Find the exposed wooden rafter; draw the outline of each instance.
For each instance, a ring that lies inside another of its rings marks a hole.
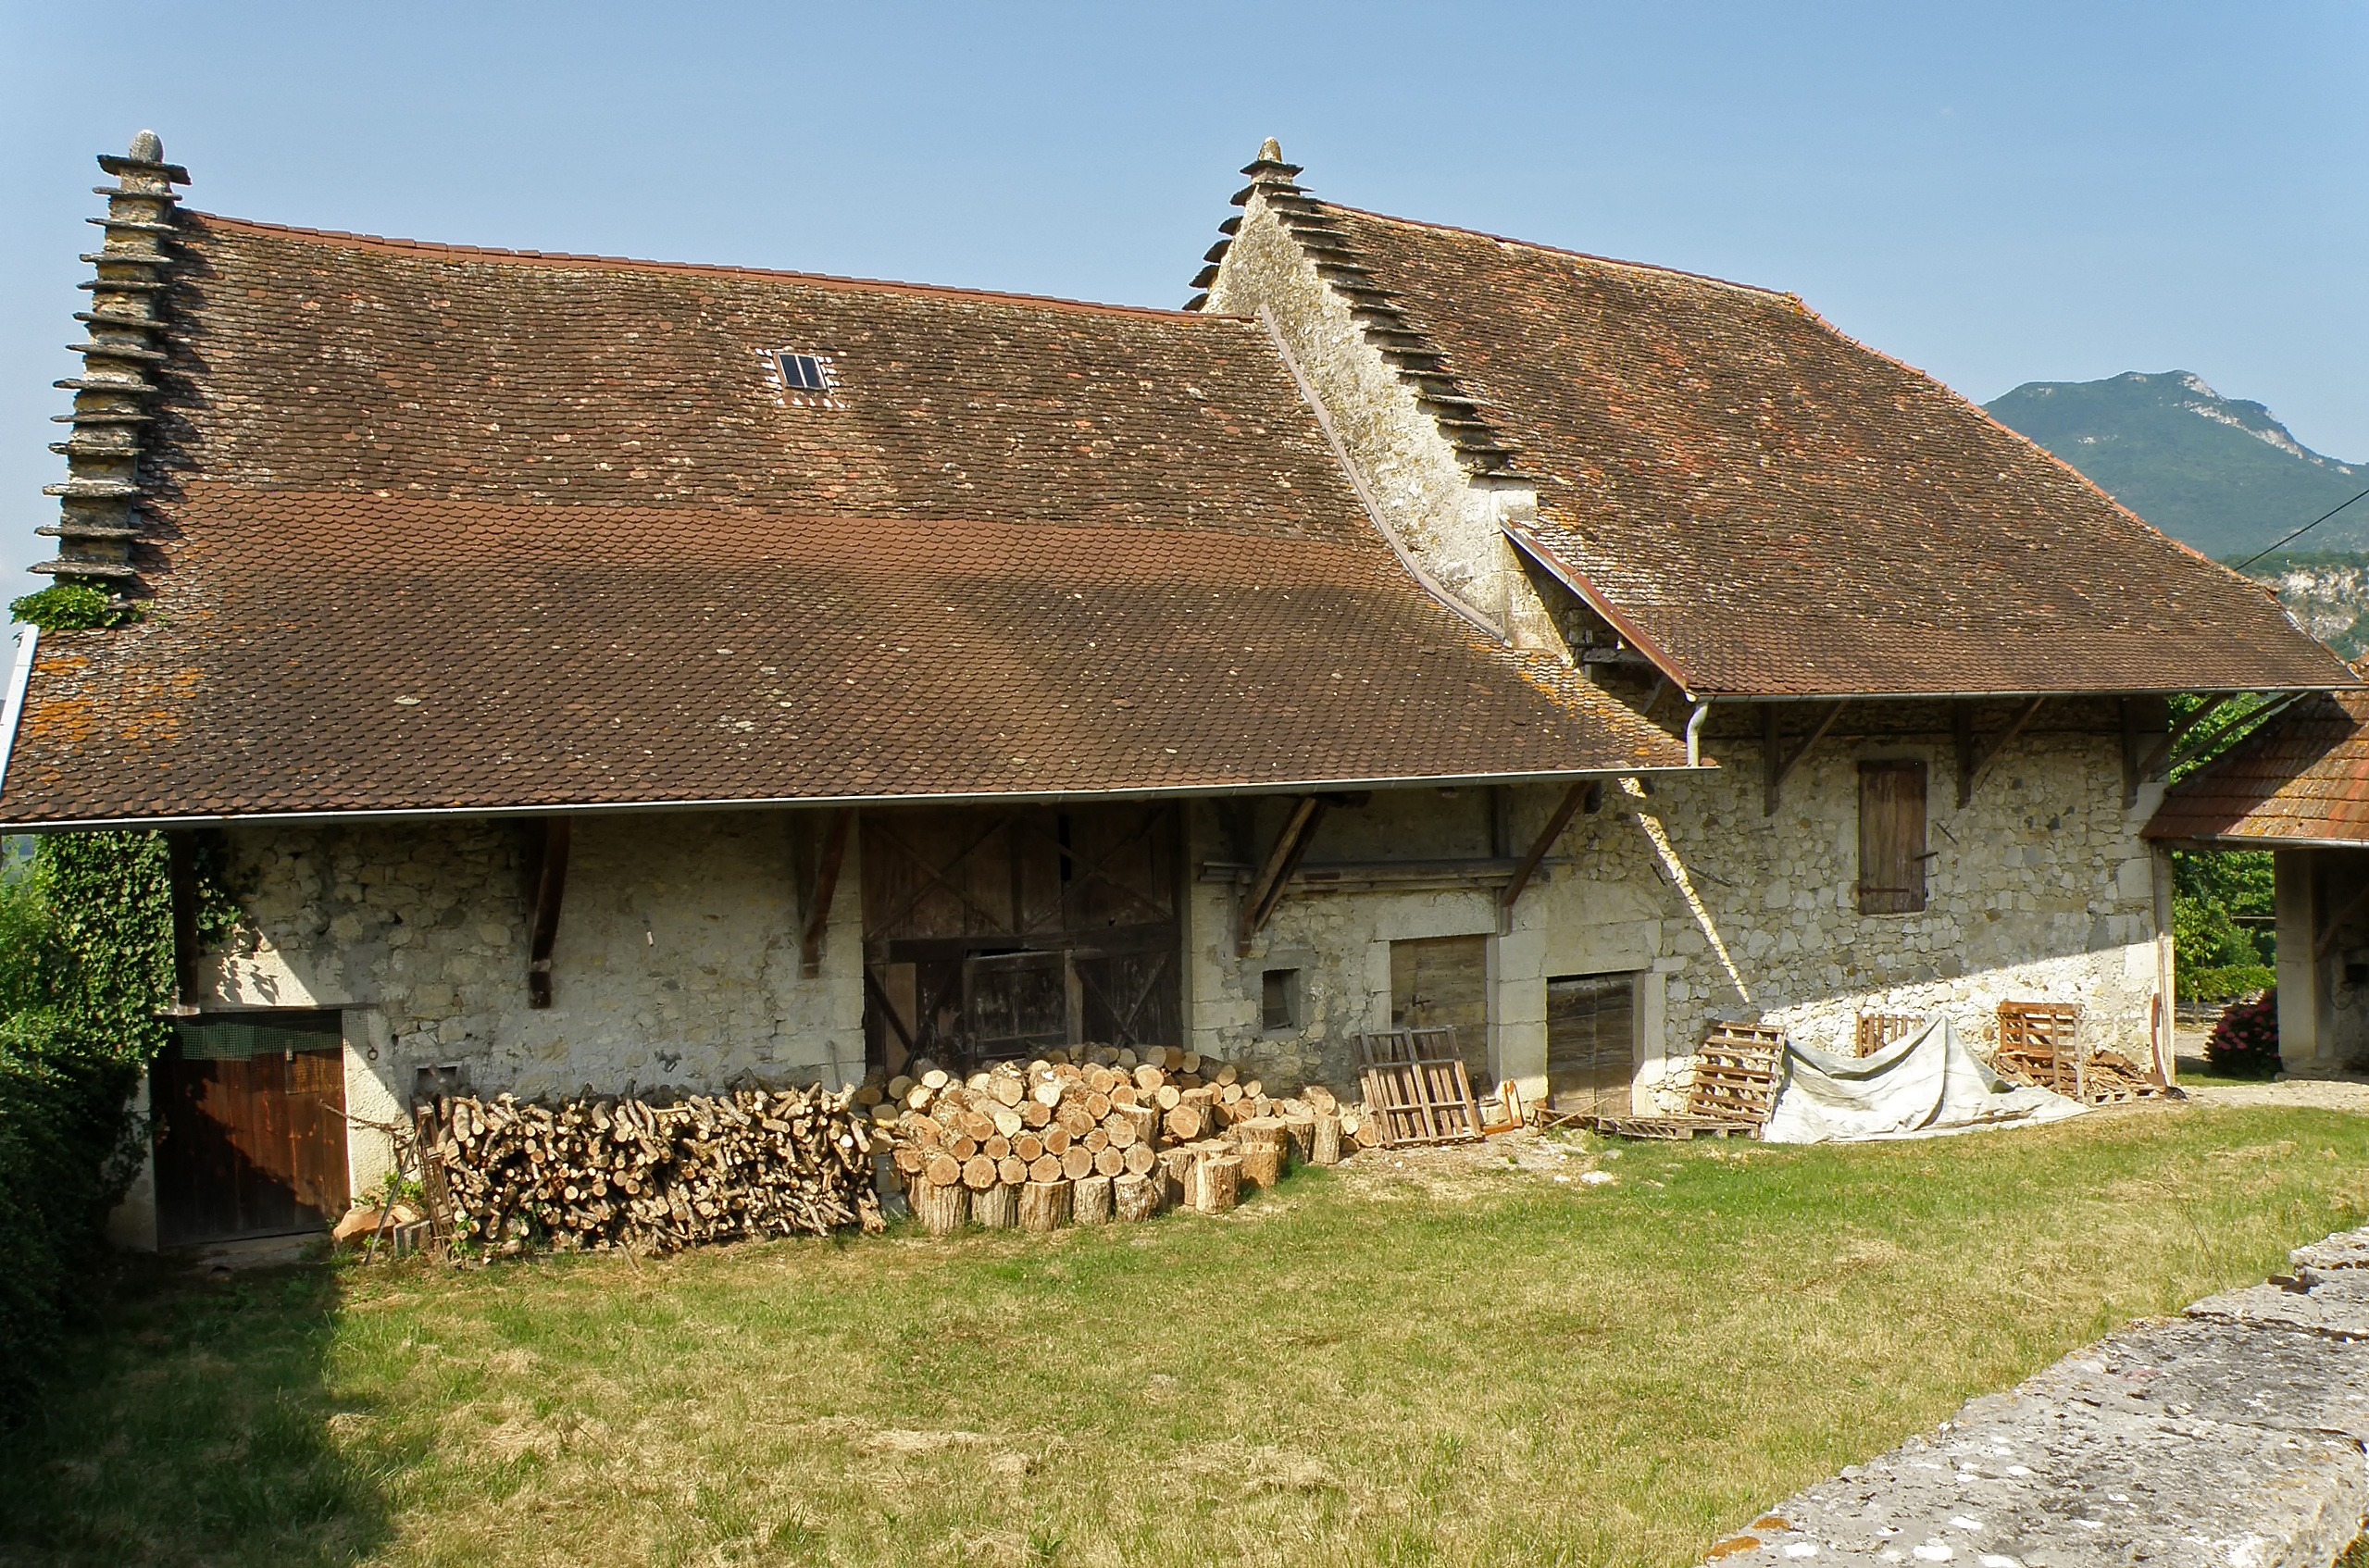
[[[805,977],[819,976],[826,932],[855,813],[850,808],[832,809],[822,829],[820,849],[813,873],[801,899],[803,915],[800,941],[801,975]]]
[[[1237,956],[1247,956],[1254,935],[1263,927],[1279,903],[1289,881],[1310,845],[1329,804],[1326,796],[1305,795],[1296,799],[1283,827],[1243,899],[1237,935]]]
[[[2008,745],[2025,729],[2045,703],[2046,697],[2033,697],[2020,708],[2005,728],[1987,744],[1980,741],[1974,731],[1972,704],[1962,704],[1955,715],[1958,760],[1957,804],[1961,809],[1969,804],[1976,790],[1991,770]]]
[[[2209,698],[2188,715],[2174,723],[2154,747],[2138,764],[2138,775],[2141,782],[2160,777],[2165,772],[2176,748],[2193,730],[2232,701],[2237,694],[2224,692]]]
[[[174,994],[168,1011],[176,1015],[194,1014],[200,1010],[200,986],[197,970],[197,905],[195,844],[192,832],[181,831],[168,834],[169,891],[173,934]]]
[[[1773,816],[1778,808],[1783,782],[1814,747],[1830,732],[1849,704],[1849,699],[1837,700],[1806,737],[1789,753],[1783,749],[1780,705],[1776,703],[1763,703],[1763,746],[1765,779],[1764,815]]]
[[[1549,852],[1579,810],[1596,811],[1602,803],[1602,781],[1590,779],[1577,781],[1571,785],[1523,857],[1500,897],[1500,929],[1509,929],[1511,915],[1515,903]]]
[[[548,1009],[553,1003],[553,954],[567,878],[571,836],[571,821],[563,815],[545,819],[531,852],[530,882],[531,890],[530,939],[528,980],[529,1004],[531,1009]]]

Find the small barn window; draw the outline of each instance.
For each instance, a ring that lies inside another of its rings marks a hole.
[[[1858,906],[1863,915],[1892,915],[1922,912],[1926,906],[1926,814],[1927,767],[1919,761],[1861,762]]]
[[[1261,989],[1262,1028],[1267,1032],[1286,1031],[1301,1027],[1301,972],[1295,968],[1263,970]]]

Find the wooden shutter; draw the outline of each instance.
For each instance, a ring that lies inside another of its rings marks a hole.
[[[1860,865],[1858,894],[1860,913],[1869,915],[1916,913],[1926,907],[1926,865],[1927,769],[1924,763],[1887,761],[1860,763]]]

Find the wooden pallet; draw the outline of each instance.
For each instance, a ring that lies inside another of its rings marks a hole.
[[[1922,1028],[1927,1020],[1918,1015],[1889,1014],[1862,1014],[1857,1016],[1854,1040],[1855,1055],[1864,1058],[1875,1054]]]
[[[1479,1141],[1484,1126],[1465,1064],[1458,1052],[1453,1027],[1365,1033],[1357,1037],[1365,1108],[1380,1128],[1385,1148]]]
[[[1757,1127],[1768,1121],[1782,1077],[1784,1032],[1775,1026],[1720,1022],[1713,1024],[1696,1055],[1685,1114],[1690,1118]]]
[[[2086,1099],[2084,1064],[2077,1037],[2080,1008],[2073,1003],[2007,1001],[1998,1005],[1998,1043],[1991,1064],[2001,1075],[2079,1100]]]
[[[1595,1130],[1605,1135],[1635,1139],[1689,1140],[1701,1137],[1725,1139],[1732,1136],[1749,1138],[1759,1136],[1759,1126],[1753,1123],[1690,1115],[1665,1116],[1627,1116],[1593,1115],[1581,1118]]]

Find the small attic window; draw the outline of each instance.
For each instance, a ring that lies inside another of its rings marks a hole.
[[[837,406],[832,396],[838,387],[834,355],[782,348],[767,355],[779,378],[781,389],[792,403],[810,405]]]

